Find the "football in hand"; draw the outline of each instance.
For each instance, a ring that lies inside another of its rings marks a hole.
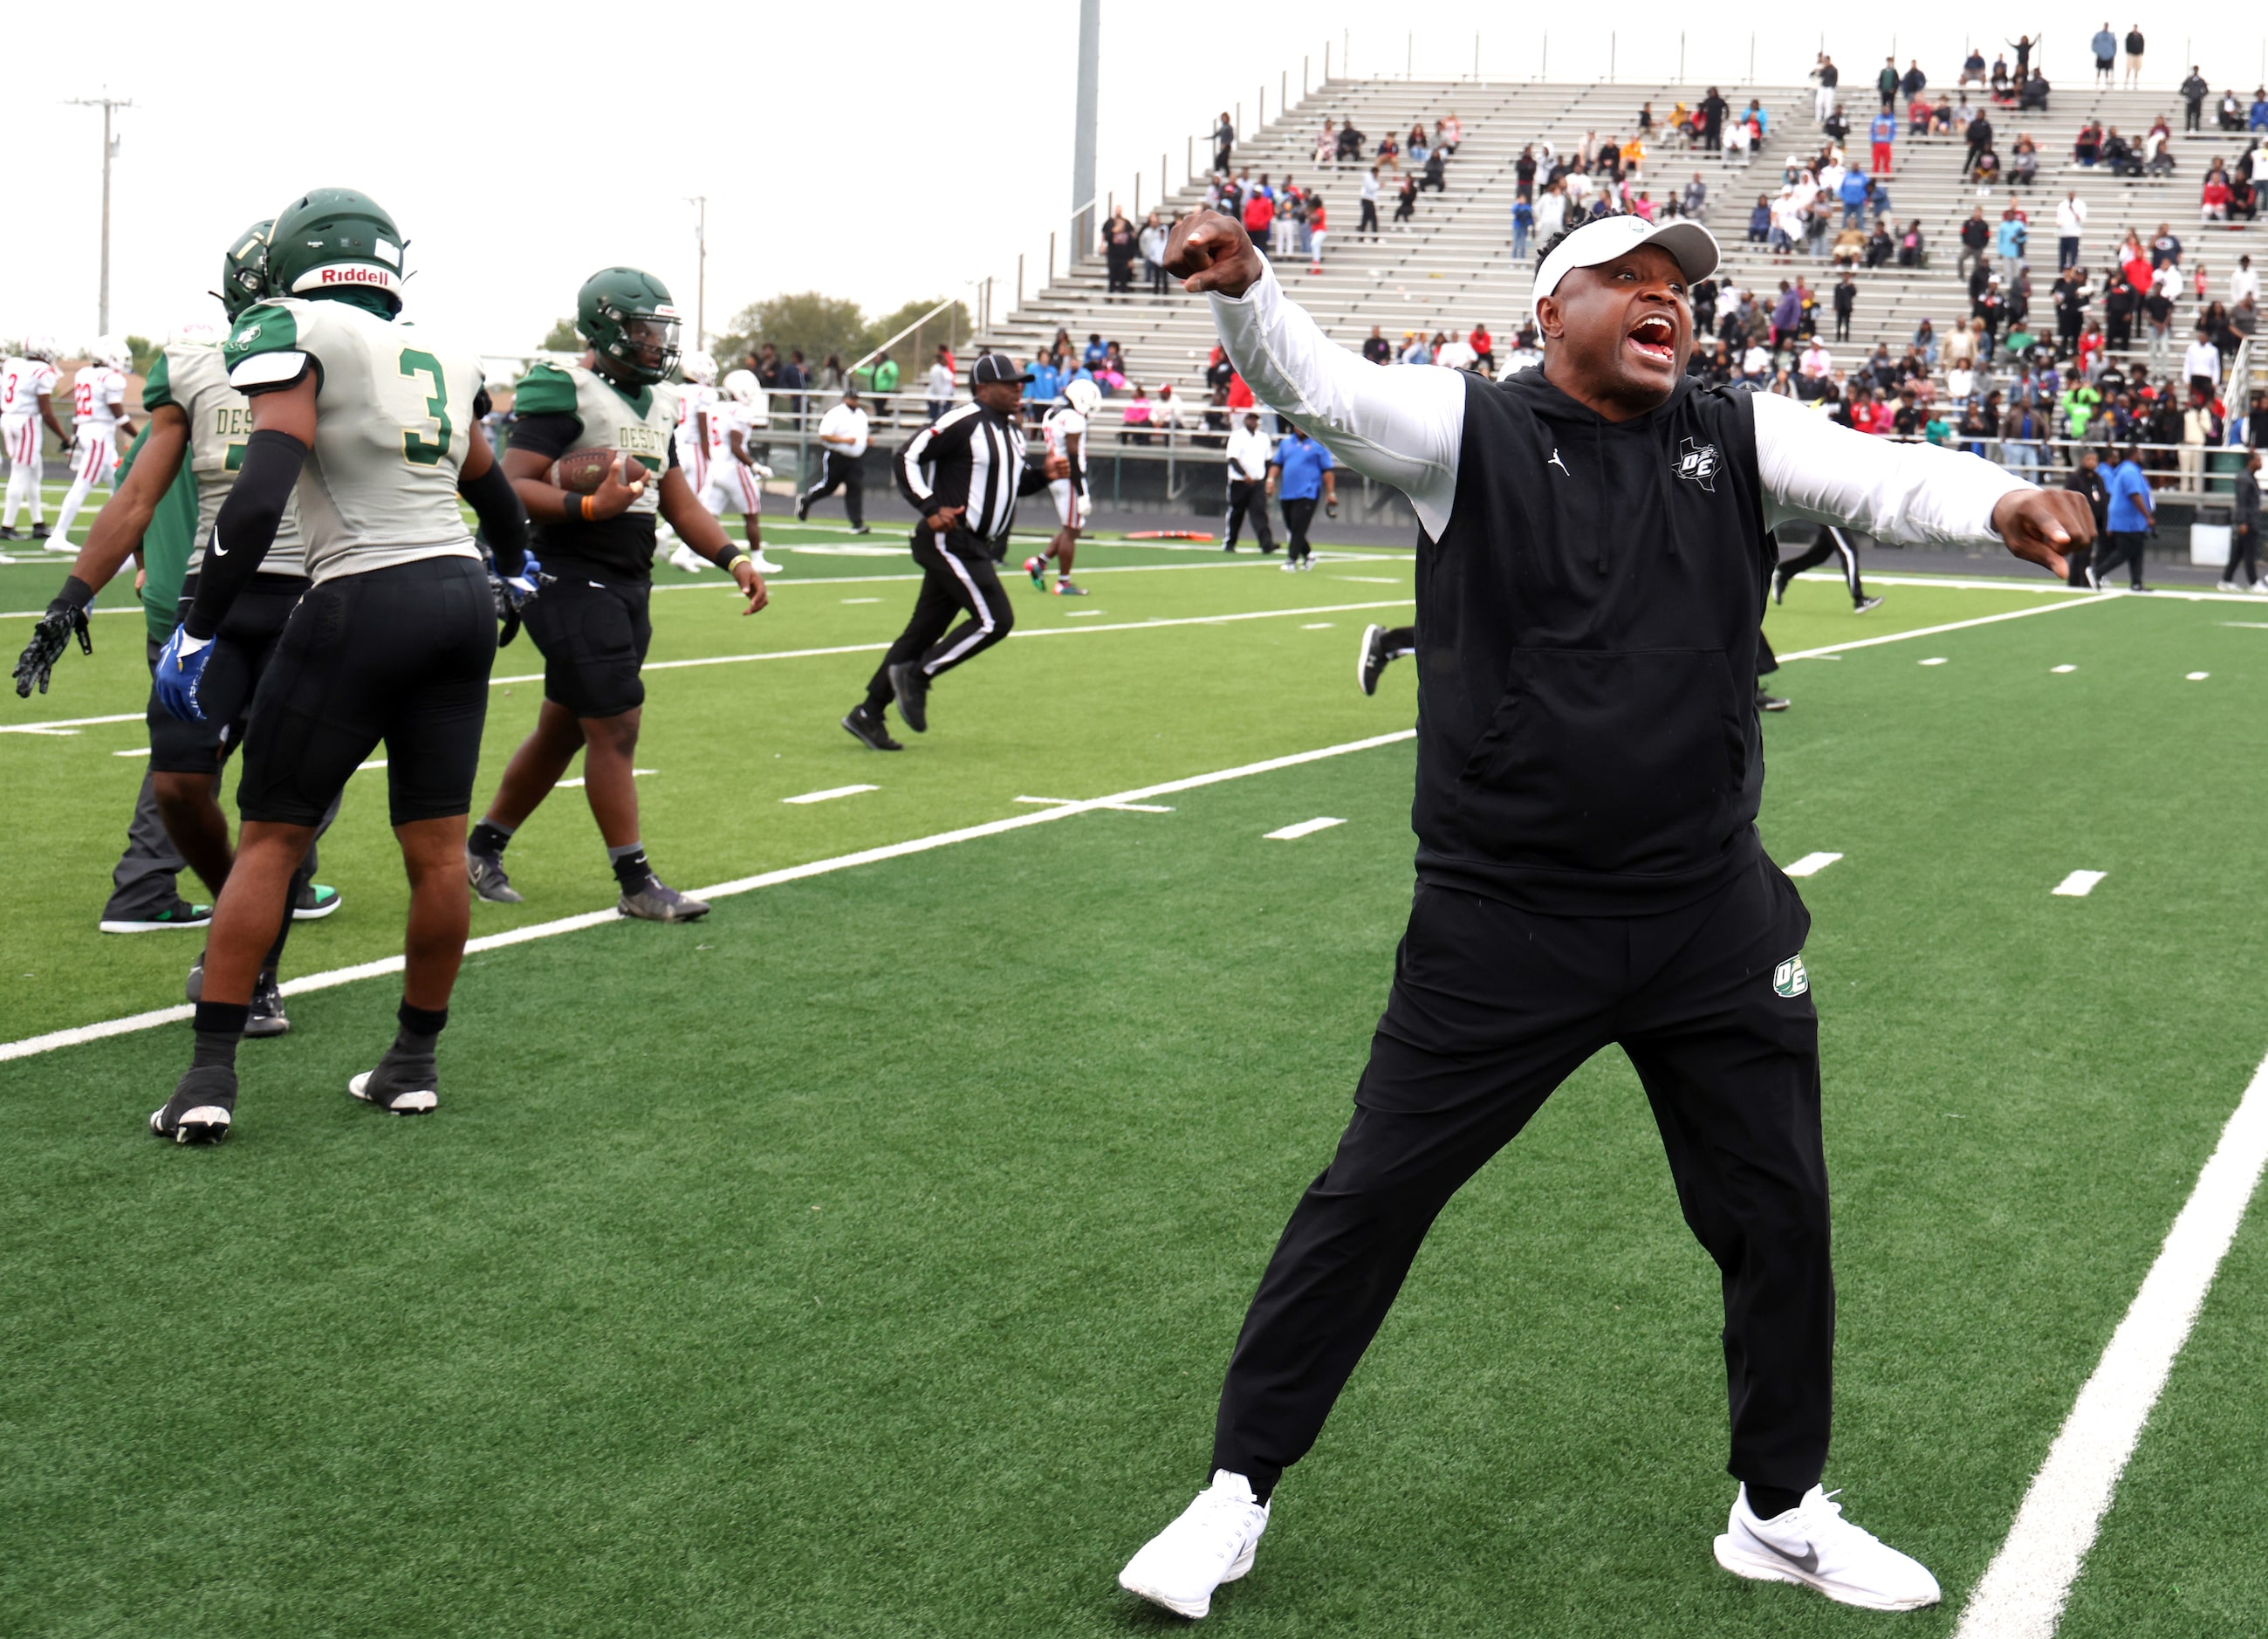
[[[619,452],[604,449],[574,451],[556,460],[551,471],[551,482],[559,488],[578,494],[589,494],[598,491],[619,459]],[[628,478],[618,473],[617,482],[630,482]]]

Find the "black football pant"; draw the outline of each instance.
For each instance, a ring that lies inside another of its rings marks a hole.
[[[891,666],[917,660],[932,680],[1008,637],[1014,623],[1012,607],[991,559],[972,541],[965,553],[941,549],[930,531],[920,528],[913,537],[913,557],[924,573],[912,616],[871,680],[865,705],[878,715],[895,697],[888,675]],[[948,632],[956,613],[966,616]]]
[[[1301,498],[1285,498],[1281,502],[1287,535],[1287,560],[1294,562],[1303,561],[1312,555],[1307,534],[1318,502],[1313,497]]]
[[[800,510],[806,513],[817,502],[833,494],[839,486],[843,491],[847,516],[852,528],[863,527],[863,477],[860,461],[831,450],[825,452],[821,476],[800,497]]]
[[[1680,911],[1642,916],[1579,919],[1538,915],[1440,885],[1419,886],[1385,1010],[1336,1154],[1293,1211],[1248,1310],[1221,1392],[1212,1467],[1245,1474],[1262,1495],[1309,1450],[1345,1382],[1381,1323],[1436,1215],[1460,1186],[1516,1134],[1563,1080],[1603,1047],[1620,1045],[1636,1067],[1659,1126],[1685,1221],[1720,1268],[1731,1426],[1729,1472],[1750,1485],[1802,1491],[1820,1481],[1829,1445],[1835,1314],[1815,1013],[1798,963],[1809,919],[1792,883],[1761,858],[1729,886]]]
[[[1263,481],[1232,479],[1229,484],[1229,505],[1224,535],[1225,550],[1233,550],[1239,540],[1241,528],[1248,515],[1258,547],[1264,553],[1273,552],[1275,544],[1269,518]]]
[[[1792,582],[1796,576],[1834,557],[1838,557],[1854,605],[1865,598],[1856,550],[1844,530],[1837,526],[1819,525],[1817,541],[1807,550],[1779,562],[1776,572],[1783,585]]]

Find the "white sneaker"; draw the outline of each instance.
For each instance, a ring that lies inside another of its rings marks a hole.
[[[1143,1547],[1121,1571],[1118,1584],[1129,1592],[1186,1618],[1201,1619],[1208,1613],[1212,1593],[1219,1585],[1244,1576],[1251,1568],[1257,1545],[1269,1520],[1269,1507],[1256,1502],[1248,1480],[1242,1475],[1216,1470],[1211,1483],[1179,1517]]]
[[[2215,591],[2222,593],[2234,593],[2242,589],[2235,582],[2226,580],[2216,582]]]
[[[770,559],[760,547],[752,555],[752,567],[758,572],[763,574],[776,574],[783,572],[783,567]]]
[[[1839,1603],[1878,1610],[1910,1610],[1936,1604],[1941,1596],[1938,1583],[1926,1567],[1842,1518],[1841,1506],[1819,1487],[1811,1488],[1797,1508],[1770,1521],[1759,1520],[1749,1508],[1744,1484],[1729,1515],[1727,1532],[1714,1539],[1714,1554],[1721,1568],[1750,1580],[1786,1582],[1809,1586]]]
[[[688,573],[698,573],[713,565],[692,551],[689,547],[680,543],[671,553],[669,560],[673,565]]]

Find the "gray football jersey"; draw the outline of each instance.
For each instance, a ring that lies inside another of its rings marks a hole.
[[[181,410],[188,423],[188,441],[185,460],[194,482],[198,508],[195,534],[187,568],[194,572],[200,565],[217,513],[233,483],[252,429],[248,401],[229,385],[218,343],[188,342],[171,343],[162,350],[145,379],[142,397],[145,411],[170,403]],[[296,502],[288,506],[261,570],[263,574],[298,575],[306,572]]]
[[[514,408],[519,415],[570,413],[581,423],[581,431],[568,453],[611,448],[636,460],[656,476],[626,511],[630,513],[653,513],[659,506],[659,475],[666,471],[679,417],[681,388],[667,383],[653,384],[630,398],[595,373],[578,365],[538,363],[517,386]]]
[[[284,298],[245,310],[224,350],[232,381],[239,387],[296,377],[298,354],[312,358],[319,378],[315,442],[300,475],[297,496],[309,574],[316,582],[436,557],[479,557],[458,505],[457,485],[483,376],[473,354],[445,347],[412,327],[337,300]]]

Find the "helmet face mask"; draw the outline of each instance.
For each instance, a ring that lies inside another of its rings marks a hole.
[[[268,291],[269,271],[268,264],[269,238],[273,221],[263,219],[236,237],[225,255],[220,290],[215,292],[232,322],[241,311],[262,299]]]
[[[615,380],[644,387],[664,381],[679,365],[680,316],[664,284],[640,269],[619,267],[604,269],[586,280],[578,298],[577,331],[591,344],[601,373]]]

